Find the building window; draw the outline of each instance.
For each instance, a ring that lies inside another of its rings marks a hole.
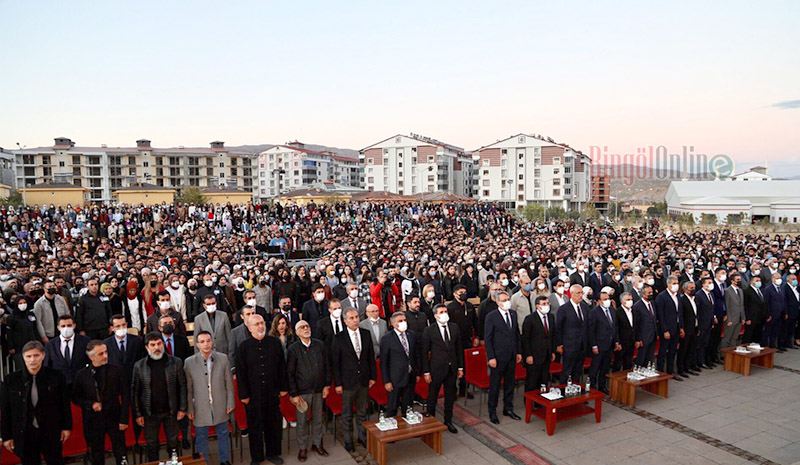
[[[559,189],[553,189],[553,196],[561,196],[561,190]]]
[[[490,194],[489,195],[489,190],[483,190],[483,195],[484,197],[488,197]]]
[[[368,177],[368,178],[367,182],[371,184],[374,183],[374,177]]]
[[[142,166],[145,168],[149,167],[149,162],[147,161],[143,161]]]
[[[571,195],[571,189],[569,188],[565,188],[564,191],[565,195]]]
[[[535,189],[537,190],[534,190],[534,198],[540,198],[541,196],[541,191],[539,189]]]
[[[396,137],[395,142],[396,143],[400,143],[402,142],[402,138],[400,137]]]
[[[519,154],[518,152],[518,158],[519,160],[523,160],[524,158],[524,154],[525,156],[524,152],[520,152]]]
[[[483,166],[486,167],[490,166],[490,160],[488,159],[483,159],[482,162],[483,162]]]
[[[523,143],[525,143],[525,136],[519,136],[518,141],[518,142],[522,144]]]
[[[524,201],[524,194],[519,194],[518,197],[518,201]]]
[[[560,168],[554,168],[553,170],[553,174],[555,175],[559,175],[560,173]]]
[[[59,161],[59,167],[65,167],[65,162],[63,161]]]
[[[434,163],[434,157],[433,155],[429,155],[427,159],[428,161],[428,163]]]
[[[518,177],[518,178],[520,181],[524,179],[524,175],[523,174],[519,174]]]
[[[128,156],[128,164],[131,165],[136,165],[136,158],[134,156],[130,156],[129,158]]]
[[[501,152],[501,154],[505,155],[506,153],[507,155],[507,149],[502,149]]]
[[[136,174],[136,169],[135,167],[131,167],[130,169],[129,167],[129,175],[135,176],[137,173]]]
[[[373,165],[374,163],[374,159],[372,158],[368,158],[367,160],[367,164],[369,165]]]
[[[568,177],[564,179],[564,183],[567,184],[571,184],[571,178]]]
[[[567,166],[565,166],[564,169],[564,173],[567,174],[571,173],[571,167]]]
[[[561,157],[553,157],[553,164],[561,164]]]
[[[556,186],[560,186],[560,182],[561,182],[560,178],[554,178],[552,181],[553,185]]]
[[[219,162],[219,168],[224,168],[225,166],[224,162]]]

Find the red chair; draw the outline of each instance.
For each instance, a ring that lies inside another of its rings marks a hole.
[[[465,349],[464,353],[465,375],[465,380],[467,384],[477,387],[482,391],[479,399],[479,417],[483,403],[483,395],[490,385],[490,380],[488,372],[488,363],[484,346],[476,348]],[[464,401],[466,406],[466,396]]]
[[[425,382],[424,378],[421,377],[419,381],[415,384],[415,393],[423,399],[427,400],[428,398],[430,386],[429,384]],[[444,397],[444,386],[441,386],[438,394],[436,399]]]
[[[84,462],[86,462],[86,454],[88,450],[84,435],[82,416],[82,411],[80,407],[71,404],[73,426],[70,438],[63,444],[62,455],[64,457],[74,457],[80,455],[84,455]]]
[[[515,367],[515,381],[521,381],[526,379],[527,375],[527,371],[525,367],[520,363],[517,363]]]
[[[242,431],[247,429],[247,418],[245,406],[241,401],[238,395],[238,381],[234,378],[235,405],[234,412],[234,423],[235,423],[231,437],[235,436],[239,445],[240,453],[240,459],[243,459],[243,452],[244,450],[242,440]]]
[[[583,368],[584,370],[588,370],[591,367],[592,359],[591,357],[587,357],[584,359]]]
[[[328,397],[324,400],[327,407],[332,413],[334,416],[333,420],[334,426],[333,437],[335,442],[337,437],[336,432],[336,427],[337,425],[336,418],[342,414],[343,407],[341,394],[337,394],[335,388],[335,384],[332,384]]]
[[[297,422],[297,411],[295,405],[291,402],[289,394],[284,396],[280,397],[280,409],[281,413],[287,422]],[[287,431],[287,449],[290,453],[291,449],[290,441],[290,436],[291,427],[287,427],[286,431]],[[307,416],[308,414],[311,412],[307,412]]]
[[[0,465],[17,465],[21,463],[21,459],[14,454],[3,447],[0,447]]]
[[[370,398],[380,407],[385,407],[388,403],[388,393],[385,388],[380,365],[380,361],[376,359],[376,366],[377,372],[376,383],[369,389],[368,394]]]

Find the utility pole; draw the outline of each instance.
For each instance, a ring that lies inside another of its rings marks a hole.
[[[21,153],[23,162],[22,180],[23,188],[23,206],[27,208],[26,193],[26,184],[25,161],[25,157],[24,153]],[[18,141],[16,144],[18,147],[20,152],[24,152],[26,145],[21,145]]]

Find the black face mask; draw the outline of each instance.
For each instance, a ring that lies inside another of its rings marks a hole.
[[[46,293],[51,296],[56,294],[56,289],[54,288],[50,288],[46,290]]]
[[[150,283],[151,287],[153,287],[157,286],[157,281],[155,280],[151,280]]]
[[[166,335],[170,335],[174,333],[175,329],[173,324],[165,324],[162,329],[162,333]]]
[[[290,312],[292,309],[293,308],[291,304],[286,304],[288,305],[284,305],[283,308],[284,312]]]
[[[191,285],[190,284],[189,289],[194,291],[195,290],[197,289],[197,285]]]

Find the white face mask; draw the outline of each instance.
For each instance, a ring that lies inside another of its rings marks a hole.
[[[398,323],[397,329],[402,333],[406,331],[408,326],[406,321],[403,321]]]
[[[378,322],[379,318],[373,318],[371,317],[369,318],[370,322],[374,324]]]
[[[253,307],[257,306],[256,305],[256,299],[248,299],[246,302],[247,305]]]
[[[563,294],[564,290],[565,289],[561,286],[555,288],[557,294]]]
[[[18,309],[21,311],[26,311],[28,306],[27,307],[27,303],[23,303],[18,305]]]
[[[114,331],[117,338],[124,338],[127,333],[127,328],[121,328]]]
[[[636,284],[636,288],[639,290],[641,290],[644,286],[644,282],[639,282]]]
[[[212,305],[208,305],[205,310],[209,313],[214,313],[216,310],[216,304],[210,304]]]
[[[651,286],[653,286],[655,281],[654,280],[653,278],[650,278],[646,280],[646,283]]]
[[[624,301],[623,304],[626,308],[631,308],[633,305],[633,301],[631,300],[626,300],[628,301]]]
[[[609,299],[607,299],[602,301],[602,306],[605,308],[609,308],[611,305],[611,300]]]
[[[349,295],[352,299],[356,299],[358,296],[358,290],[356,289],[349,291]]]
[[[436,318],[441,324],[446,324],[448,321],[449,323],[449,314],[445,313],[441,313],[443,314],[438,314]]]
[[[72,327],[64,327],[59,329],[61,336],[66,339],[73,337],[74,333],[74,328]]]
[[[507,287],[509,283],[509,281],[508,279],[504,279],[500,281],[500,282],[503,287]]]
[[[676,293],[678,292],[679,286],[678,284],[674,284],[670,286],[670,288],[671,292]]]
[[[782,283],[782,279],[779,278],[774,281],[775,285],[780,286]]]
[[[171,282],[171,287],[174,289],[178,289],[180,286],[180,282],[178,281],[173,281],[175,282]]]
[[[314,297],[317,302],[322,302],[325,298],[325,294],[323,293],[316,293],[315,292]]]
[[[509,310],[511,307],[511,303],[510,301],[506,301],[502,303],[502,306],[503,310]]]
[[[427,298],[430,300],[432,300],[435,296],[435,292],[433,291],[429,291],[427,294]]]
[[[538,289],[540,290],[544,290],[546,288],[545,283],[541,283],[541,281],[537,286]]]
[[[704,285],[704,289],[708,292],[712,292],[713,290],[713,284],[709,284],[705,286]]]
[[[207,280],[203,282],[206,287],[212,287],[213,285],[213,281],[209,280]]]
[[[170,302],[158,302],[159,308],[162,310],[168,310],[170,307]]]
[[[339,319],[341,316],[342,312],[341,308],[331,311],[334,318]]]
[[[550,307],[548,306],[539,306],[539,312],[543,314],[548,314],[550,311]]]

